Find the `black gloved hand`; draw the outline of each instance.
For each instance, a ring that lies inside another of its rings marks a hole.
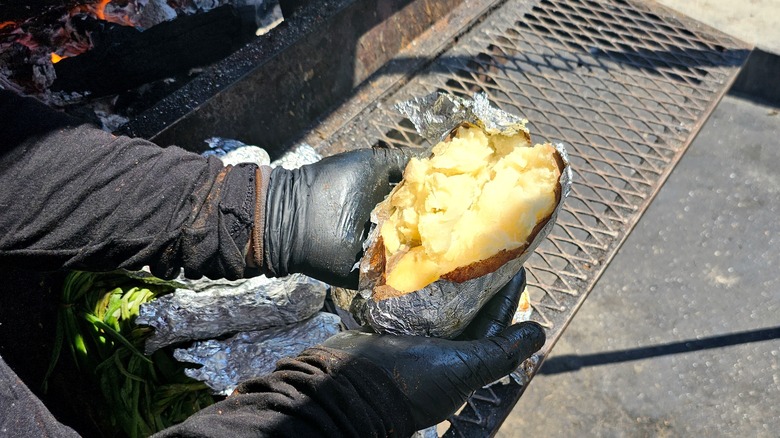
[[[452,340],[407,336],[382,335],[355,331],[342,332],[326,341],[324,347],[343,351],[368,360],[381,369],[395,382],[398,388],[407,397],[415,426],[419,430],[439,423],[455,412],[475,390],[508,374],[544,345],[545,335],[542,327],[532,321],[507,327],[516,308],[525,280],[525,274],[522,270],[518,275],[481,309],[479,314],[462,336],[483,336],[487,333],[494,332],[494,336],[472,340]]]
[[[362,244],[366,237],[370,211],[391,191],[391,183],[399,182],[407,162],[414,151],[406,149],[371,148],[352,151],[325,158],[319,162],[290,171],[277,166],[271,174],[265,209],[265,224],[263,244],[263,269],[271,275],[278,276],[299,272],[337,286],[357,289],[358,271],[353,269],[362,254]]]
[[[520,271],[483,306],[472,321],[457,338],[459,340],[475,340],[500,334],[511,322],[518,307],[521,295],[527,284],[525,267],[521,267]]]

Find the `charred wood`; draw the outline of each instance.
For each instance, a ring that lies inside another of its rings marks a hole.
[[[56,79],[52,85],[52,90],[75,91],[89,91],[94,97],[122,92],[150,82],[178,75],[191,69],[213,63],[225,57],[252,39],[255,31],[254,8],[237,8],[227,5],[203,13],[180,17],[175,20],[162,23],[145,31],[84,17],[80,25],[91,32],[94,46],[91,50],[81,55],[64,59],[55,65]]]
[[[48,14],[57,14],[58,17],[62,15],[69,9],[83,2],[83,0],[8,0],[0,3],[3,7],[0,7],[0,22],[7,21],[12,21],[19,22],[42,16]]]

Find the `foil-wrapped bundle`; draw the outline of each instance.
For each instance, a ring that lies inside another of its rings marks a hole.
[[[376,286],[384,283],[384,270],[376,270],[376,259],[385,259],[383,254],[371,254],[372,248],[382,245],[372,245],[380,236],[380,227],[375,226],[365,243],[366,253],[360,263],[360,282],[359,291],[346,306],[359,322],[370,325],[376,331],[396,334],[419,335],[449,338],[456,336],[468,325],[482,306],[521,269],[523,264],[552,229],[571,187],[572,173],[566,149],[561,143],[555,147],[562,162],[559,183],[560,195],[551,215],[544,225],[536,229],[532,239],[519,255],[506,262],[491,272],[481,276],[458,282],[441,278],[417,291],[387,298],[380,295]],[[434,145],[445,139],[455,128],[464,124],[478,125],[485,133],[513,136],[525,130],[525,121],[516,116],[492,107],[484,94],[476,94],[472,100],[444,94],[433,94],[398,104],[397,108],[411,120],[419,133]],[[377,209],[372,214],[371,221],[375,224],[383,223],[387,217],[377,217]]]
[[[184,284],[187,289],[177,289],[173,294],[165,295],[142,305],[136,322],[140,325],[148,325],[155,329],[145,345],[145,352],[149,354],[167,345],[194,340],[210,339],[229,333],[262,329],[295,323],[310,317],[321,309],[327,292],[327,284],[300,274],[294,274],[283,278],[271,279],[262,276],[234,281],[222,280],[189,280],[181,278],[176,281]]]
[[[211,340],[196,342],[189,348],[174,350],[174,357],[179,361],[203,365],[199,368],[190,368],[184,371],[190,377],[204,382],[218,394],[229,395],[241,381],[267,374],[273,371],[278,360],[285,357],[294,357],[307,348],[321,343],[338,332],[340,328],[340,318],[334,314],[321,312],[312,317],[299,323],[257,331],[239,333],[225,340]]]
[[[313,147],[306,143],[301,143],[284,154],[278,159],[272,162],[267,151],[257,146],[247,145],[242,142],[237,140],[218,137],[212,137],[205,141],[210,148],[201,154],[204,156],[216,156],[226,165],[235,165],[241,163],[253,163],[259,166],[264,165],[269,165],[272,167],[280,166],[286,169],[294,169],[303,165],[315,163],[323,158]]]
[[[220,158],[225,165],[236,165],[242,163],[254,163],[260,165],[270,165],[270,158],[268,154],[264,149],[254,146],[245,146],[228,152]]]
[[[272,168],[278,166],[290,170],[298,168],[304,165],[311,164],[320,161],[322,157],[313,147],[306,143],[301,143],[291,150],[287,152],[278,159],[271,163]]]

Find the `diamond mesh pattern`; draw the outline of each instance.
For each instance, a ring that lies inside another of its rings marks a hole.
[[[571,194],[553,232],[526,264],[535,318],[548,328],[548,351],[623,241],[730,83],[749,53],[744,44],[671,15],[653,4],[622,0],[544,0],[536,2],[507,1],[404,86],[363,112],[352,125],[329,140],[333,148],[346,149],[383,142],[398,146],[423,145],[413,126],[392,109],[393,103],[438,90],[465,96],[484,91],[497,107],[528,118],[533,141],[565,142],[569,151],[575,176]],[[491,416],[478,412],[477,405],[506,403],[491,390],[482,390],[458,419],[488,428]]]
[[[696,34],[677,19],[653,12],[644,5],[620,0],[605,1],[575,0],[564,1],[542,0],[523,15],[511,12],[523,10],[519,2],[508,2],[407,85],[358,119],[358,125],[334,141],[360,141],[366,147],[381,141],[398,146],[423,145],[413,126],[392,109],[392,103],[438,90],[466,96],[485,91],[497,107],[528,118],[533,140],[566,143],[575,173],[573,189],[554,231],[527,263],[530,292],[537,320],[554,331],[561,314],[572,309],[619,245],[684,148],[748,53],[740,44],[722,35]],[[354,130],[369,133],[355,136]]]

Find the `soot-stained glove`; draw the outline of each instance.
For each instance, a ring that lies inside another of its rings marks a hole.
[[[520,271],[485,304],[479,311],[474,319],[457,338],[460,340],[473,340],[497,335],[510,325],[518,307],[521,295],[527,285],[525,268],[521,267]]]
[[[369,361],[384,371],[392,380],[408,401],[415,428],[422,429],[436,424],[444,420],[456,411],[474,391],[509,374],[545,344],[545,334],[541,326],[534,322],[526,322],[509,326],[525,282],[525,272],[521,271],[518,275],[481,309],[477,317],[457,340],[409,336],[383,335],[358,331],[343,332],[327,340],[323,346],[330,349],[342,351]]]
[[[362,244],[367,236],[370,211],[390,192],[393,183],[399,182],[409,158],[417,152],[411,149],[373,148],[350,151],[328,157],[316,163],[293,170],[288,170],[278,167],[272,171],[266,194],[263,245],[253,244],[254,260],[263,262],[261,268],[271,276],[284,276],[290,273],[303,273],[333,285],[355,289],[358,281],[358,270],[353,268],[362,254]],[[262,253],[257,254],[260,245]]]

